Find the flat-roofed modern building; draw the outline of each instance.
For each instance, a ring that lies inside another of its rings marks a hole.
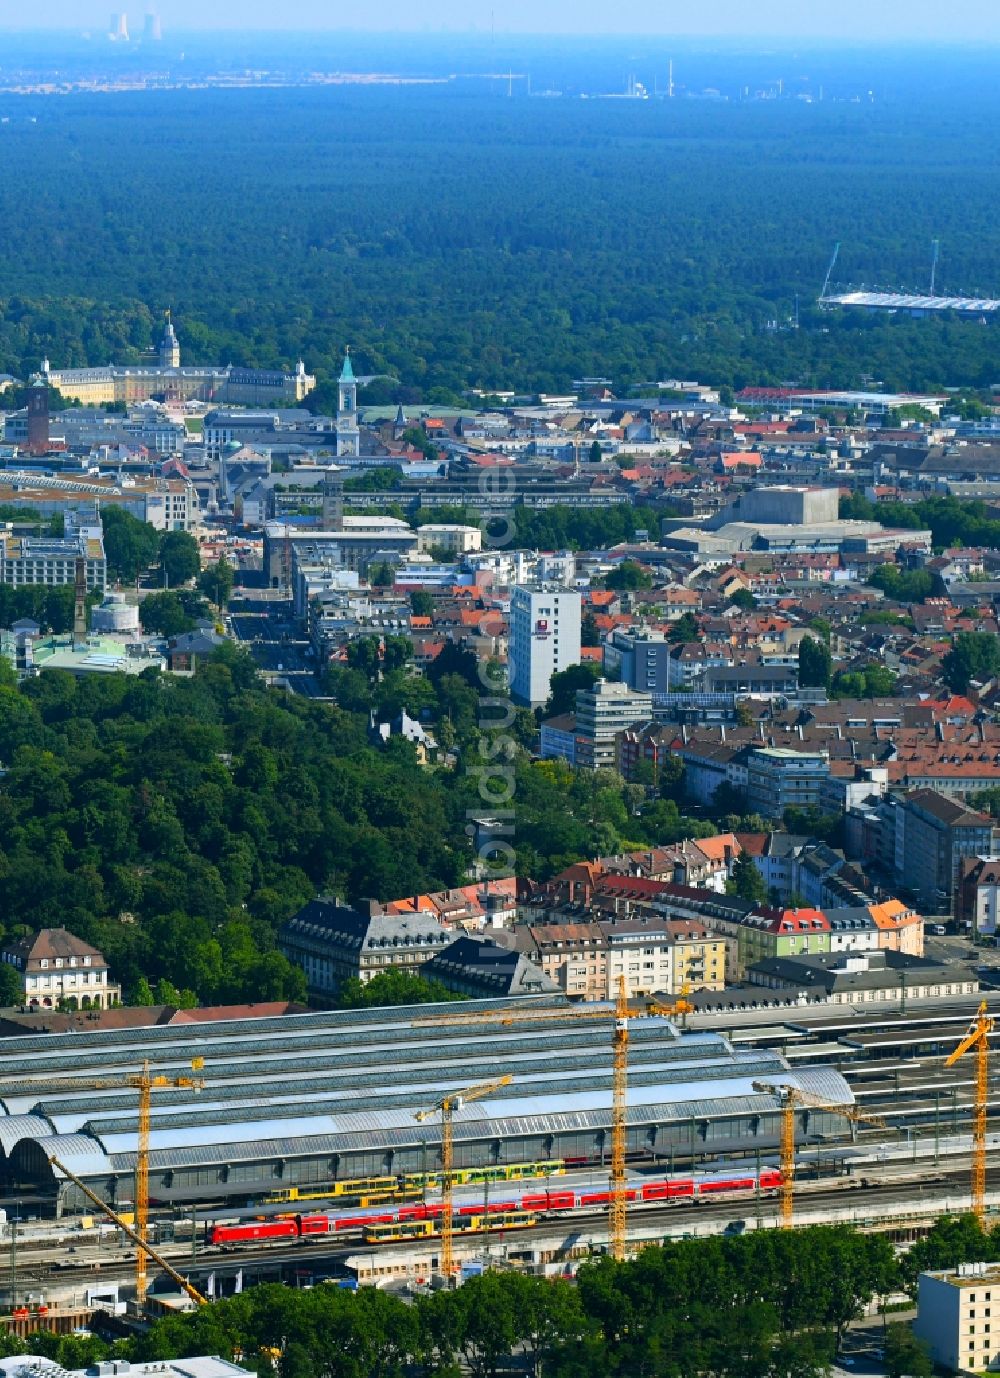
[[[548,699],[552,675],[580,662],[582,601],[580,593],[555,584],[528,584],[516,586],[512,591],[510,628],[511,692],[514,700],[533,708],[542,706]]]
[[[87,590],[105,592],[107,585],[107,566],[100,523],[76,528],[68,522],[65,537],[39,537],[15,533],[10,525],[0,531],[0,583],[18,586],[54,586],[75,584],[77,561],[84,561]]]
[[[995,1367],[1000,1357],[1000,1263],[977,1262],[962,1264],[953,1269],[920,1273],[918,1281],[918,1315],[913,1327],[915,1335],[926,1343],[934,1362],[953,1372],[978,1372]]]
[[[829,773],[829,754],[825,751],[800,752],[784,747],[767,747],[750,751],[747,762],[747,796],[750,809],[766,817],[780,819],[788,807],[818,806],[823,785]]]
[[[591,689],[577,690],[575,722],[575,764],[593,769],[614,769],[616,764],[616,736],[634,724],[651,720],[653,716],[652,696],[648,693],[634,692],[627,685],[601,679]]]

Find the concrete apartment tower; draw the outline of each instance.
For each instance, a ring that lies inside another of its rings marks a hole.
[[[338,409],[336,423],[338,456],[357,457],[360,453],[360,435],[357,413],[357,385],[348,348],[345,352],[344,362],[338,385]]]
[[[580,662],[582,601],[580,593],[556,584],[527,584],[515,586],[512,593],[510,630],[511,694],[515,701],[533,708],[542,706],[548,698],[552,675]]]

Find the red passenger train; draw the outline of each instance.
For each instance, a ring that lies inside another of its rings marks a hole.
[[[440,1202],[402,1204],[337,1213],[302,1214],[236,1224],[214,1224],[208,1228],[208,1243],[218,1245],[263,1240],[288,1240],[362,1231],[371,1225],[435,1219],[443,1212]],[[505,1191],[503,1197],[484,1205],[481,1193],[473,1202],[466,1193],[456,1194],[452,1209],[455,1217],[523,1211],[538,1214],[590,1209],[611,1204],[611,1189],[563,1188],[512,1195]],[[703,1175],[638,1183],[625,1192],[628,1203],[705,1199],[725,1194],[747,1195],[758,1189],[757,1176],[752,1173],[736,1177]],[[763,1168],[759,1177],[760,1191],[776,1191],[783,1184],[779,1170]]]

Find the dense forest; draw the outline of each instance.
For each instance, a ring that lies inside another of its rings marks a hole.
[[[673,376],[718,382],[986,386],[1000,379],[1000,329],[958,319],[917,320],[821,312],[814,306],[834,241],[843,239],[840,279],[925,286],[931,238],[942,239],[941,287],[1000,295],[998,227],[989,200],[973,190],[1000,155],[996,92],[977,86],[974,100],[961,82],[925,101],[916,79],[894,103],[504,101],[467,89],[428,87],[153,92],[54,99],[2,96],[0,191],[0,369],[25,377],[45,353],[59,366],[141,359],[159,333],[162,310],[172,306],[187,360],[291,366],[300,355],[324,380],[336,373],[345,342],[355,346],[359,372],[389,373],[400,385],[380,388],[413,399],[449,401],[465,386],[564,389],[580,375],[610,375],[620,391]],[[800,329],[790,328],[798,296]]]
[[[424,678],[409,672],[410,643],[388,637],[382,662],[375,640],[352,642],[350,664],[330,672],[328,687],[338,706],[264,688],[249,658],[227,644],[189,680],[158,674],[77,678],[51,669],[18,687],[6,662],[0,662],[0,763],[7,768],[0,800],[0,872],[5,894],[1,936],[62,924],[103,950],[130,997],[163,986],[200,1003],[303,996],[302,976],[276,950],[277,926],[317,892],[384,900],[461,883],[475,859],[469,821],[496,809],[495,799],[512,792],[517,871],[542,878],[583,857],[710,833],[713,825],[680,813],[681,777],[626,785],[614,771],[574,772],[561,762],[533,763],[525,748],[535,730],[532,715],[521,709],[500,733],[481,701],[477,661],[471,654],[447,647]],[[383,750],[368,745],[369,705],[388,718],[404,707],[426,716],[457,764],[424,770],[409,743],[394,738]]]

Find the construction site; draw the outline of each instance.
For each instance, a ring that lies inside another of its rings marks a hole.
[[[483,1253],[531,1268],[564,1267],[598,1250],[622,1256],[636,1243],[675,1235],[842,1219],[908,1236],[946,1209],[988,1210],[989,1012],[975,997],[876,1012],[771,1006],[712,1017],[691,1014],[684,1001],[576,1006],[541,998],[324,1013],[123,1031],[32,1035],[8,1039],[0,1093],[0,1181],[18,1265],[11,1264],[10,1299],[82,1299],[82,1281],[96,1267],[127,1296],[163,1293],[196,1303],[208,1276],[223,1289],[227,1277],[349,1274],[368,1283],[401,1276],[450,1278]]]

